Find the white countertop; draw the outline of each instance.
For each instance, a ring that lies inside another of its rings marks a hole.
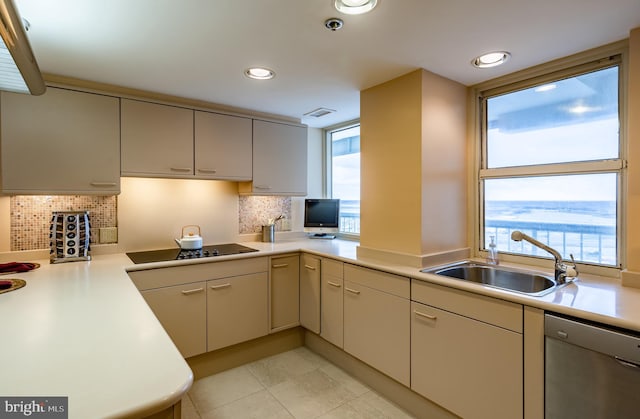
[[[247,246],[255,248],[260,252],[231,256],[134,265],[125,254],[94,256],[93,261],[49,264],[47,260],[37,261],[43,266],[31,272],[0,277],[1,279],[22,278],[28,282],[25,288],[0,295],[0,357],[2,364],[0,379],[0,396],[69,396],[69,418],[106,417],[141,417],[170,406],[179,400],[192,384],[192,372],[127,275],[126,271],[229,260],[292,252],[304,251],[360,265],[547,310],[579,317],[633,330],[640,331],[640,289],[622,287],[619,280],[581,275],[578,281],[543,297],[533,297],[434,275],[420,273],[418,268],[357,259],[356,250],[358,243],[340,240],[302,240],[282,240],[274,243],[242,242]]]

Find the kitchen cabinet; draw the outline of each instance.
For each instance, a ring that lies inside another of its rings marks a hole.
[[[268,276],[266,271],[252,274],[220,279],[207,282],[207,350],[210,351],[263,336],[269,334],[268,311]]]
[[[320,315],[320,277],[321,263],[320,258],[312,255],[303,253],[300,257],[301,261],[300,272],[300,325],[319,335],[321,330]]]
[[[523,414],[523,363],[522,306],[516,304],[414,280],[412,288],[413,301],[411,307],[411,389],[460,416],[467,418],[521,418]]]
[[[185,358],[206,352],[206,303],[205,281],[141,291],[142,295],[180,352]]]
[[[235,181],[250,181],[252,177],[252,119],[208,112],[195,111],[195,130],[194,134],[195,148],[195,177],[203,179],[223,179]]]
[[[410,386],[410,279],[404,277],[348,264],[344,264],[344,350],[359,359],[406,386]]]
[[[305,196],[307,192],[307,127],[257,120],[253,120],[253,181],[239,184],[239,192],[243,194],[264,195],[280,195]]]
[[[338,347],[343,348],[343,278],[343,269],[344,263],[329,259],[323,258],[321,261],[321,295],[320,299],[321,305],[321,331],[320,336]]]
[[[274,332],[299,325],[299,278],[300,274],[299,269],[299,254],[290,255],[271,257],[270,262],[270,284],[269,288],[270,300],[270,331]]]
[[[120,192],[120,123],[119,98],[53,87],[49,87],[43,96],[34,96],[5,92],[1,92],[1,162],[1,185],[3,193],[14,194],[89,194],[112,195]]]
[[[128,273],[134,284],[141,293],[158,319],[183,355],[188,357],[268,334],[268,257],[258,257],[234,261],[213,262],[171,267],[132,271]]]
[[[190,109],[122,98],[121,103],[121,146],[122,176],[157,177],[194,178],[194,111]]]

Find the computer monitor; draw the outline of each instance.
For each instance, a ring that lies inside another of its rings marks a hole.
[[[311,238],[336,238],[333,233],[339,233],[339,199],[305,199],[304,232],[309,233]]]

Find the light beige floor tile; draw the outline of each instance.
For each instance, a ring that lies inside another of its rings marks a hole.
[[[264,389],[258,380],[251,374],[246,366],[242,366],[195,381],[189,394],[198,412],[202,415],[216,408],[240,399]]]
[[[414,417],[372,391],[371,391],[351,401],[340,406],[324,415],[321,416],[317,419],[410,419]]]
[[[203,419],[290,419],[294,418],[289,413],[267,390],[263,390],[236,401],[215,409],[207,414],[203,415]]]
[[[182,399],[181,408],[182,419],[201,419],[201,418],[192,401],[187,393]]]
[[[353,399],[357,396],[347,387],[320,370],[316,369],[308,373],[290,379],[275,386],[269,388],[269,392],[297,419],[310,418],[314,418],[332,410],[344,403]]]
[[[329,363],[305,348],[299,348],[256,361],[247,365],[249,370],[264,386],[268,388],[309,372],[314,370],[321,366],[325,366]]]
[[[370,388],[360,382],[335,365],[328,363],[324,367],[320,368],[320,370],[339,383],[341,387],[346,389],[355,396],[359,396],[371,390]]]

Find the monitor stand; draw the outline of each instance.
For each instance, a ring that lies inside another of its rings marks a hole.
[[[311,234],[310,233],[309,238],[314,239],[334,239],[337,237],[334,235],[332,235],[324,233],[314,233],[316,234]]]

